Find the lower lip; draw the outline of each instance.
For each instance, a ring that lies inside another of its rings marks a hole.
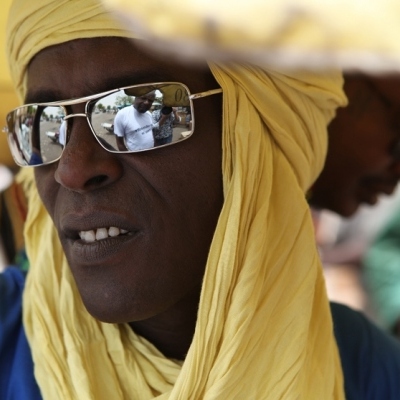
[[[96,264],[102,264],[115,263],[117,259],[122,259],[126,260],[127,253],[132,251],[131,245],[133,241],[137,239],[138,235],[137,233],[130,235],[123,235],[115,237],[111,237],[97,241],[91,242],[84,242],[81,240],[72,240],[69,245],[70,249],[69,253],[71,257],[71,262],[84,266],[92,266]]]

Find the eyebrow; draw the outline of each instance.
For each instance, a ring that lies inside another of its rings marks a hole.
[[[169,73],[160,74],[159,70],[152,69],[139,73],[127,73],[116,76],[107,76],[99,83],[94,86],[89,81],[87,86],[89,94],[88,93],[78,97],[88,96],[94,94],[100,93],[119,88],[132,85],[145,83],[168,82],[172,82],[177,80],[172,79]],[[70,100],[63,97],[59,91],[49,88],[40,88],[36,90],[29,90],[25,98],[25,104],[36,103],[43,103],[66,100]]]
[[[28,91],[27,95],[26,95],[24,100],[24,104],[37,103],[41,103],[57,101],[59,97],[56,92],[50,89],[40,89],[36,91]]]

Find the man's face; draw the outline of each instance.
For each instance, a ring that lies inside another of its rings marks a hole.
[[[327,160],[323,170],[312,189],[311,203],[317,207],[329,209],[346,217],[352,215],[362,203],[372,205],[378,201],[378,196],[382,194],[392,194],[400,177],[400,161],[393,156],[393,150],[400,139],[400,77],[368,78],[357,76],[350,76],[345,78],[345,91],[349,99],[349,106],[339,110],[336,117],[329,126],[329,140]]]
[[[84,302],[90,313],[101,320],[111,322],[126,322],[145,319],[164,312],[189,298],[198,297],[209,248],[223,201],[221,167],[221,95],[195,100],[196,131],[190,139],[169,147],[136,154],[112,154],[101,148],[91,132],[85,118],[75,117],[69,127],[69,140],[58,163],[34,169],[40,195],[55,224],[72,272]],[[165,81],[183,82],[195,93],[218,87],[208,68],[186,68],[154,59],[129,40],[117,38],[97,38],[72,41],[42,50],[32,61],[28,70],[28,89],[27,102],[51,101],[80,97],[127,85]],[[116,227],[126,233],[88,243],[80,238],[80,232],[105,233],[109,227]],[[84,105],[74,105],[69,112],[84,113]]]
[[[147,94],[142,96],[136,96],[133,105],[136,110],[140,113],[144,113],[148,111],[151,107],[155,99],[155,92],[151,92]]]

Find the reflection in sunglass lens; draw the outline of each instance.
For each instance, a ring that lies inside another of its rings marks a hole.
[[[170,145],[187,138],[193,133],[193,124],[191,104],[188,91],[184,85],[173,83],[161,83],[157,84],[133,86],[118,90],[86,102],[86,112],[90,127],[100,145],[107,150],[113,152],[135,152],[148,150],[161,146]],[[21,166],[49,164],[59,159],[67,142],[67,125],[72,120],[67,117],[65,106],[80,103],[79,99],[57,103],[62,105],[29,105],[17,108],[7,116],[9,144],[16,163]]]
[[[39,137],[39,146],[41,153],[43,163],[48,163],[58,159],[60,157],[66,142],[66,121],[63,121],[65,114],[64,108],[51,106],[53,107],[45,107],[42,111],[39,118],[40,120],[38,135],[35,131],[33,137],[35,138]]]
[[[64,111],[63,107],[43,107],[33,105],[19,108],[8,116],[8,138],[11,150],[15,160],[20,166],[46,164],[55,161],[60,157],[63,147],[59,141],[60,129],[64,115]]]
[[[91,122],[93,130],[98,140],[107,150],[116,151],[141,151],[164,145],[172,144],[190,136],[192,132],[191,115],[189,96],[186,88],[178,84],[155,84],[157,85],[132,87],[113,93],[95,101],[91,105]]]

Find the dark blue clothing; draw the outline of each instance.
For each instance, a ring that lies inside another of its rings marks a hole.
[[[0,273],[0,400],[41,400],[40,392],[33,375],[33,364],[30,349],[22,325],[22,295],[25,279],[24,272],[17,268],[11,267],[6,269],[4,273]]]
[[[331,303],[334,326],[334,330],[340,353],[345,380],[346,400],[400,400],[400,343],[379,329],[360,313],[342,305]],[[30,350],[23,330],[21,316],[21,302],[25,276],[23,272],[16,268],[8,268],[5,272],[0,274],[0,400],[41,400],[40,392],[33,376],[33,365]]]
[[[331,303],[331,307],[334,324],[334,330],[340,353],[345,383],[346,400],[400,400],[400,341],[388,335],[371,322],[362,314],[340,304]]]

